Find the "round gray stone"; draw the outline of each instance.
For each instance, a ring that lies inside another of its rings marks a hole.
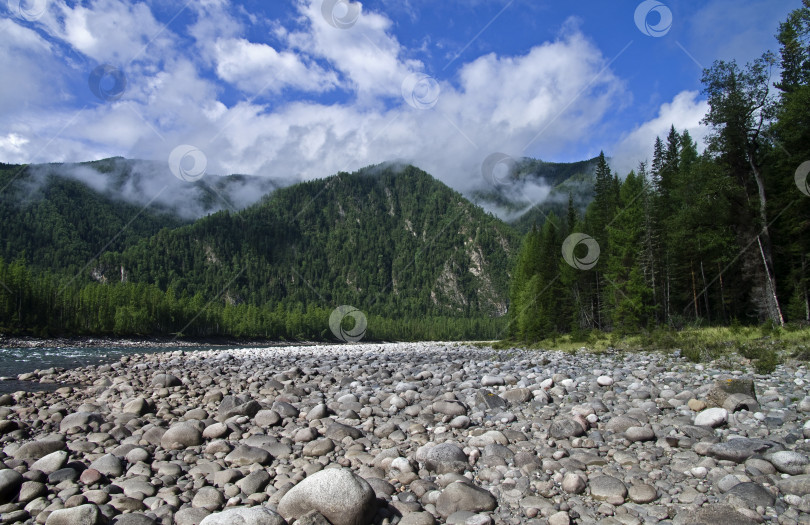
[[[611,476],[600,475],[590,479],[588,483],[591,495],[594,499],[607,501],[611,503],[616,502],[623,502],[628,493],[627,486],[620,480]]]
[[[348,469],[339,469],[331,468],[320,471],[305,479],[287,492],[280,500],[277,511],[290,522],[312,510],[316,510],[325,517],[334,525],[366,525],[374,514],[376,497],[373,489],[367,482]]]
[[[436,510],[442,517],[447,518],[452,514],[459,511],[465,511],[473,513],[491,511],[495,509],[497,505],[497,500],[491,493],[484,489],[461,481],[450,483],[441,493],[436,503]]]
[[[425,460],[425,465],[428,470],[439,474],[443,474],[453,472],[463,472],[467,469],[469,465],[467,456],[459,446],[453,443],[446,442],[433,447],[427,452]]]

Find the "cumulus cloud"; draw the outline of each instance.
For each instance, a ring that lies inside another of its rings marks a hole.
[[[338,84],[337,74],[325,70],[316,64],[308,64],[297,55],[289,51],[279,52],[268,44],[252,43],[245,39],[219,39],[215,45],[216,72],[220,78],[239,87],[243,91],[254,93],[266,92],[273,93],[288,87],[310,92],[323,92],[333,88]]]
[[[324,20],[317,0],[299,0],[297,26],[276,32],[280,46],[250,40],[240,22],[227,13],[226,0],[209,0],[193,8],[196,19],[183,35],[158,26],[145,4],[126,4],[117,0],[96,0],[81,7],[57,3],[39,25],[50,37],[95,61],[123,59],[147,45],[150,51],[125,67],[129,86],[121,100],[78,107],[74,102],[11,111],[0,127],[0,159],[7,161],[78,161],[117,155],[162,160],[178,145],[191,144],[206,154],[210,173],[247,173],[277,179],[310,179],[395,159],[412,162],[462,192],[485,187],[480,165],[492,152],[549,158],[586,136],[629,97],[625,84],[612,72],[600,50],[572,24],[566,25],[559,36],[514,56],[487,54],[461,65],[451,77],[437,75],[438,99],[417,110],[402,99],[403,81],[414,73],[425,73],[425,65],[411,57],[391,32],[392,20],[367,8],[352,28],[341,31]],[[250,96],[267,85],[267,93],[296,90],[294,99]],[[221,94],[228,89],[249,93],[247,100],[226,104]],[[549,189],[539,186],[525,189],[532,199],[542,199]],[[328,103],[316,97],[323,91],[336,91],[344,95]],[[31,31],[10,20],[4,22],[17,32]],[[31,45],[45,45],[33,33]],[[46,158],[30,158],[40,150]],[[36,86],[49,83],[41,77]]]
[[[708,112],[708,103],[704,100],[699,99],[698,91],[683,91],[675,96],[671,102],[662,104],[656,117],[638,126],[620,140],[612,150],[614,152],[611,160],[612,168],[622,176],[637,168],[640,162],[647,161],[648,165],[652,158],[654,142],[656,137],[664,139],[673,125],[679,132],[688,131],[698,145],[698,149],[702,152],[704,148],[704,140],[710,131],[708,127],[699,123]]]

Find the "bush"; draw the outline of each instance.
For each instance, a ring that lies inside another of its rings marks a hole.
[[[755,360],[754,365],[755,371],[759,374],[768,374],[772,373],[780,362],[779,356],[776,351],[763,349],[759,358]]]

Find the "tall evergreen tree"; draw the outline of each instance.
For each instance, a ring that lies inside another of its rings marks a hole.
[[[765,316],[779,324],[785,324],[777,293],[776,277],[773,271],[773,259],[766,187],[762,171],[763,151],[766,147],[765,131],[773,115],[774,104],[770,95],[771,73],[775,60],[772,54],[766,53],[763,57],[741,68],[734,62],[718,61],[703,74],[704,91],[708,98],[709,111],[703,121],[712,126],[713,131],[708,140],[709,148],[736,178],[756,212],[753,222],[748,220],[745,237],[753,238],[752,250],[744,250],[750,263],[749,268],[756,273],[754,287]],[[759,256],[761,264],[752,263]],[[742,237],[743,246],[749,241]]]

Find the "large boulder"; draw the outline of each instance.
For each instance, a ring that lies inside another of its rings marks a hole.
[[[717,380],[707,394],[706,400],[709,407],[723,407],[728,397],[733,394],[742,394],[755,400],[757,400],[754,382],[751,378],[729,378],[722,380]]]
[[[224,510],[224,511],[212,514],[204,518],[199,525],[286,525],[286,521],[277,513],[267,507],[237,507]]]
[[[300,482],[283,496],[278,506],[278,513],[290,522],[315,509],[334,525],[368,525],[375,514],[375,503],[376,499],[374,491],[368,483],[348,469],[327,469],[318,472]]]

